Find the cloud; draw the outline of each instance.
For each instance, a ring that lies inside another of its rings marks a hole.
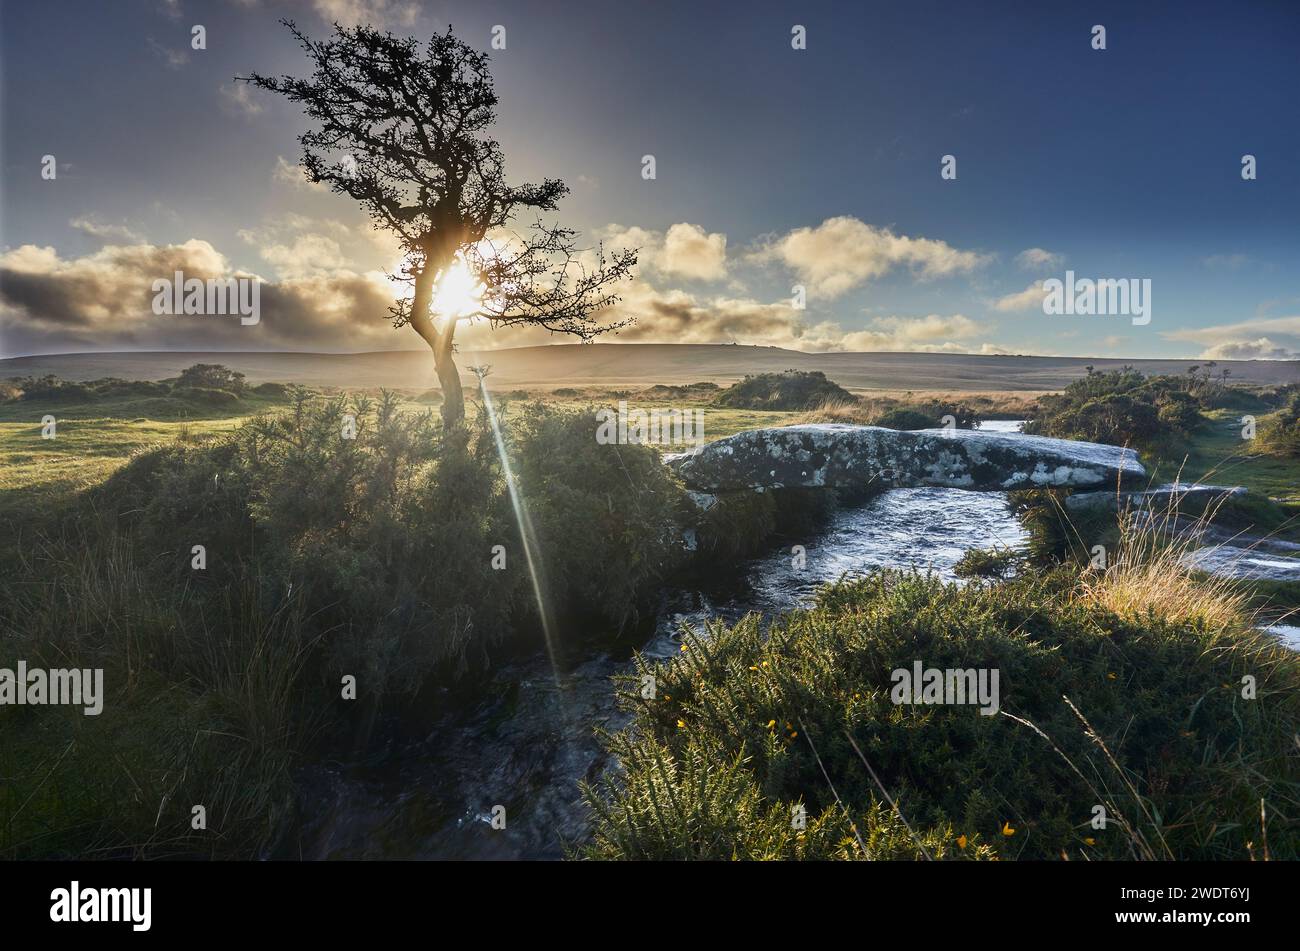
[[[1251,262],[1251,258],[1246,254],[1237,253],[1233,254],[1217,254],[1208,256],[1202,259],[1201,264],[1208,269],[1215,270],[1228,270],[1235,271]]]
[[[1216,325],[1200,328],[1185,328],[1165,332],[1161,335],[1169,339],[1212,344],[1225,343],[1231,340],[1245,339],[1255,334],[1281,334],[1291,336],[1300,336],[1300,315],[1271,318],[1254,318],[1236,323]]]
[[[666,234],[637,226],[610,225],[596,232],[610,251],[638,248],[638,272],[648,271],[690,279],[710,281],[723,279],[726,275],[726,235],[721,233],[709,233],[701,226],[684,222],[671,225]]]
[[[381,28],[399,26],[409,27],[416,21],[420,6],[412,0],[311,0],[312,6],[318,15],[328,23],[336,22],[345,27],[365,25]]]
[[[611,338],[619,342],[670,343],[738,343],[743,345],[772,346],[814,352],[856,350],[916,350],[946,352],[1006,352],[990,344],[971,341],[989,328],[963,315],[914,317],[884,316],[871,319],[866,329],[846,331],[840,323],[830,319],[809,323],[806,311],[796,309],[789,299],[768,302],[745,296],[694,294],[679,288],[660,289],[642,278],[624,287],[622,302],[600,317],[604,323],[633,316],[637,322]],[[458,330],[457,341],[466,348],[486,348],[555,342],[542,331],[531,329],[492,333],[483,323]]]
[[[221,317],[159,316],[152,313],[153,281],[183,271],[186,277],[257,276],[234,268],[229,258],[207,241],[192,239],[176,246],[139,242],[111,244],[83,257],[63,258],[54,248],[26,245],[0,255],[0,333],[7,353],[115,349],[269,349],[341,351],[422,347],[414,333],[392,329],[387,308],[409,289],[386,279],[379,269],[364,271],[349,263],[369,253],[374,260],[396,260],[396,244],[377,232],[359,249],[357,243],[366,231],[341,221],[288,213],[238,233],[266,262],[269,277],[260,284],[261,323],[249,326]],[[618,240],[650,239],[653,279],[643,275],[621,288],[623,300],[600,318],[608,322],[635,315],[637,322],[612,339],[631,342],[713,343],[730,342],[805,350],[915,350],[988,353],[1002,350],[978,338],[990,328],[963,315],[878,316],[851,330],[832,319],[812,319],[789,300],[766,301],[744,292],[702,293],[660,283],[660,278],[683,273],[720,275],[725,263],[723,238],[688,225],[654,243],[654,233],[638,229],[618,229]],[[467,349],[555,342],[555,338],[539,328],[492,329],[484,320],[463,325],[456,338]]]
[[[330,218],[315,218],[290,212],[276,216],[261,227],[238,230],[237,237],[256,248],[262,259],[271,265],[279,278],[293,279],[358,269],[357,257],[390,270],[396,270],[403,255],[398,240],[389,232],[375,229],[365,222],[350,226],[342,221]]]
[[[178,50],[166,47],[159,43],[152,37],[147,37],[147,43],[150,48],[164,63],[169,69],[179,69],[189,62],[189,50]]]
[[[72,219],[69,223],[71,227],[92,237],[106,241],[110,240],[123,241],[138,243],[144,241],[141,237],[124,225],[113,225],[102,222],[94,216],[84,216],[79,218]]]
[[[222,107],[227,112],[235,115],[254,116],[263,113],[266,105],[253,94],[251,84],[239,82],[222,83],[218,89]]]
[[[1201,359],[1269,360],[1300,360],[1300,351],[1288,349],[1275,343],[1267,337],[1261,337],[1251,341],[1236,341],[1217,344],[1206,349],[1201,355]]]
[[[273,180],[279,182],[290,185],[298,189],[320,192],[328,192],[328,186],[321,182],[313,182],[308,179],[305,169],[300,165],[290,162],[283,156],[277,156],[275,165],[272,175]]]
[[[870,320],[868,329],[846,333],[837,349],[854,350],[905,350],[962,349],[955,341],[973,338],[986,330],[981,324],[961,314],[946,316],[931,314],[925,317],[913,318],[895,316],[881,317]]]
[[[750,257],[760,263],[779,262],[790,268],[808,286],[811,293],[828,298],[837,297],[868,281],[876,279],[899,267],[909,267],[922,278],[935,278],[970,272],[988,262],[989,257],[975,252],[959,250],[941,240],[896,235],[889,229],[875,227],[851,216],[829,218],[815,228],[800,228],[762,244]]]
[[[378,272],[359,274],[344,270],[261,283],[260,293],[261,323],[245,327],[238,319],[208,316],[159,316],[152,313],[153,282],[182,271],[187,278],[257,277],[231,267],[226,257],[205,240],[193,239],[177,245],[110,245],[84,257],[63,259],[54,248],[25,245],[0,255],[0,335],[5,353],[119,349],[235,349],[350,350],[383,349],[412,344],[390,325],[387,310],[395,295],[395,287]]]
[[[1036,281],[1022,291],[1003,296],[995,301],[992,306],[998,311],[1009,312],[1041,310],[1046,293],[1040,281]]]
[[[700,280],[719,280],[726,276],[726,235],[721,233],[707,234],[701,226],[680,222],[670,227],[665,238],[659,266],[662,272]]]
[[[1059,268],[1064,262],[1064,255],[1048,251],[1042,248],[1034,247],[1022,251],[1016,255],[1015,261],[1022,269],[1031,270],[1051,270]]]
[[[1300,358],[1300,315],[1271,318],[1256,318],[1229,324],[1214,325],[1202,328],[1184,328],[1163,333],[1164,338],[1203,344],[1205,348],[1201,358],[1214,359],[1260,359],[1287,360]],[[1272,340],[1276,336],[1295,338],[1290,342]]]

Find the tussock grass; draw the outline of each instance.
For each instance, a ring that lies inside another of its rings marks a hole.
[[[882,573],[828,587],[810,610],[791,613],[765,628],[756,617],[685,634],[682,656],[659,664],[642,659],[625,695],[634,723],[608,740],[624,769],[586,792],[597,817],[595,841],[583,854],[595,858],[937,858],[1197,859],[1300,858],[1300,772],[1292,737],[1300,706],[1300,658],[1268,636],[1239,626],[1217,626],[1204,608],[1188,612],[1183,601],[1164,597],[1141,618],[1112,611],[1080,584],[1077,572],[1028,573],[1008,583],[959,587],[917,574]],[[891,672],[917,661],[938,668],[988,668],[1000,670],[1001,716],[982,716],[973,706],[895,705],[890,698]],[[804,834],[791,828],[791,812],[801,804],[808,810]],[[1242,677],[1256,679],[1256,699],[1242,697]],[[1099,805],[1109,817],[1104,831],[1089,825]],[[655,698],[643,696],[646,676],[655,677]]]

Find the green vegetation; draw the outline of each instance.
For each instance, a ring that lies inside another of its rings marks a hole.
[[[820,371],[801,371],[789,370],[782,373],[767,373],[748,376],[718,395],[713,404],[723,407],[775,410],[812,410],[829,403],[852,404],[857,398],[829,379]]]
[[[954,572],[959,578],[974,579],[990,579],[1003,580],[1013,575],[1020,566],[1023,559],[1020,553],[1013,549],[1002,548],[1000,549],[968,549],[954,567]]]
[[[596,838],[584,854],[593,858],[817,859],[886,858],[1295,858],[1300,840],[1300,775],[1293,749],[1293,725],[1300,712],[1300,657],[1239,622],[1229,627],[1163,617],[1158,597],[1146,616],[1127,618],[1087,600],[1069,575],[1027,577],[993,587],[945,585],[925,576],[886,573],[825,588],[813,609],[788,615],[765,631],[756,617],[687,635],[681,657],[658,664],[640,660],[625,701],[635,720],[607,741],[627,772],[586,791],[596,817]],[[920,659],[929,668],[999,668],[1001,713],[984,717],[975,706],[893,704],[890,673]],[[1094,805],[1105,806],[1110,822],[1104,831],[1090,828]],[[1242,699],[1241,677],[1257,678],[1258,699]],[[646,674],[656,677],[656,698],[645,699],[640,687]],[[799,805],[807,810],[806,830],[791,821]]]
[[[1040,401],[1040,412],[1025,430],[1034,434],[1118,445],[1127,445],[1147,453],[1165,456],[1174,455],[1184,446],[1193,429],[1200,424],[1201,401],[1187,380],[1174,377],[1147,377],[1129,367],[1118,371],[1093,372],[1071,384],[1061,394],[1044,396]]]
[[[10,584],[0,610],[0,666],[104,667],[107,696],[101,717],[16,707],[0,709],[0,855],[11,858],[63,855],[257,855],[267,852],[293,809],[293,766],[303,759],[345,752],[352,730],[338,730],[343,677],[356,677],[358,703],[374,717],[411,708],[432,687],[473,678],[510,639],[540,624],[526,553],[493,434],[485,417],[458,438],[441,438],[428,413],[407,412],[393,395],[324,398],[297,388],[284,414],[257,416],[228,433],[143,448],[98,486],[34,510],[11,512],[0,564]],[[648,446],[601,446],[593,439],[593,417],[532,405],[517,423],[504,411],[503,438],[515,472],[546,611],[558,617],[577,610],[614,635],[681,557],[683,492]],[[204,802],[213,834],[192,835],[189,809]],[[355,419],[355,438],[341,438],[347,414]],[[194,545],[204,546],[205,568],[194,569]]]
[[[1300,457],[1300,390],[1290,392],[1288,400],[1282,408],[1264,419],[1252,451],[1261,455],[1293,460]]]
[[[732,562],[785,533],[805,539],[838,502],[834,493],[795,490],[725,496],[701,513],[648,446],[599,445],[593,438],[595,409],[624,397],[641,409],[706,407],[707,438],[796,421],[905,422],[1027,416],[1028,397],[889,394],[786,411],[807,383],[776,373],[759,408],[732,405],[710,384],[611,392],[578,387],[497,396],[497,414],[526,526],[522,531],[489,418],[480,409],[463,435],[442,437],[425,398],[316,392],[269,382],[253,388],[219,366],[195,367],[169,382],[12,380],[0,392],[0,568],[9,583],[0,610],[0,666],[105,667],[106,713],[90,718],[71,708],[0,708],[0,857],[267,856],[293,818],[300,765],[354,753],[356,709],[340,697],[342,677],[353,675],[367,722],[421,722],[455,686],[461,698],[497,660],[552,624],[613,640],[676,571]],[[686,636],[686,651],[669,664],[638,663],[631,726],[607,739],[626,771],[587,791],[597,822],[589,857],[834,858],[1296,858],[1300,801],[1292,734],[1300,700],[1296,655],[1249,629],[1254,610],[1273,618],[1300,604],[1300,585],[1219,583],[1180,569],[1175,544],[1142,547],[1115,512],[1065,513],[1060,491],[1016,496],[1036,543],[1031,560],[1005,551],[970,551],[959,566],[965,589],[915,575],[882,574],[825,589],[815,606],[764,627],[755,618]],[[1252,495],[1180,514],[1251,532],[1296,537],[1297,470],[1269,427],[1294,425],[1294,390],[1229,387],[1203,376],[1141,385],[1125,374],[1095,374],[1045,413],[1049,426],[1107,426],[1115,434],[1155,417],[1151,438],[1162,474],[1251,486]],[[1004,714],[982,717],[975,707],[896,706],[889,701],[890,671],[919,659],[930,667],[998,667]],[[1097,543],[1122,554],[1106,572],[1079,572]],[[191,803],[207,805],[210,834],[190,834]],[[1259,416],[1260,440],[1241,439],[1243,414]],[[1112,828],[1091,830],[1092,805],[1105,804]],[[642,699],[640,673],[657,676],[656,700]],[[1241,698],[1241,676],[1257,677],[1258,700]],[[57,439],[40,438],[44,415],[57,418]],[[192,568],[193,545],[205,546],[206,568]],[[805,830],[790,823],[798,804],[808,809]],[[340,437],[347,416],[355,420],[355,440]]]

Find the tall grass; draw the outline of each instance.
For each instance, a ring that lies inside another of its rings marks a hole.
[[[956,587],[918,574],[883,573],[826,588],[813,608],[785,616],[766,628],[755,618],[686,635],[681,657],[657,664],[643,659],[626,695],[634,723],[608,741],[623,769],[586,793],[597,817],[596,837],[584,854],[596,858],[899,858],[1235,859],[1300,857],[1300,765],[1295,754],[1294,725],[1300,714],[1300,657],[1249,625],[1239,600],[1195,593],[1196,580],[1160,561],[1151,566],[1136,549],[1108,577],[1081,580],[1076,571],[1028,572],[1009,582]],[[1001,671],[1001,716],[985,717],[965,706],[897,706],[889,701],[890,672],[918,661],[937,668],[991,667]],[[808,810],[805,830],[791,829],[791,813],[801,804]],[[1105,828],[1093,828],[1097,807],[1105,808]],[[643,693],[647,676],[658,688],[653,699]],[[1247,697],[1243,677],[1254,678],[1255,694]]]

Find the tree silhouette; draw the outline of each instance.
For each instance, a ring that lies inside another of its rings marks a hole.
[[[413,293],[390,308],[395,326],[410,325],[432,350],[443,397],[443,425],[450,429],[464,420],[464,396],[454,357],[454,336],[459,316],[482,317],[498,326],[529,325],[587,340],[631,321],[600,322],[600,316],[619,300],[614,286],[631,275],[638,253],[629,249],[607,257],[602,247],[579,250],[575,231],[544,222],[540,213],[553,211],[568,189],[560,179],[514,186],[506,182],[502,149],[487,131],[496,119],[497,99],[485,54],[472,49],[448,30],[423,44],[362,26],[343,28],[336,23],[331,39],[313,42],[290,20],[283,20],[315,66],[311,79],[252,75],[236,78],[300,103],[315,126],[299,138],[307,178],[361,203],[377,226],[396,234],[406,255],[399,278],[413,284]],[[438,314],[432,308],[439,280],[462,260],[486,289],[475,314]],[[508,227],[521,212],[532,212],[537,218],[521,233]]]

